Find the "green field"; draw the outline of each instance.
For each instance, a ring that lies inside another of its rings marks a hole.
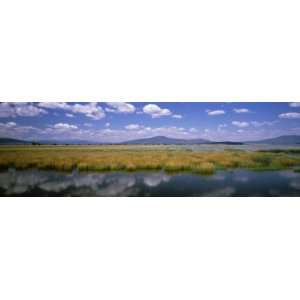
[[[154,146],[118,145],[110,146],[4,146],[0,147],[0,168],[5,169],[12,167],[19,169],[26,169],[31,168],[61,170],[68,171],[75,169],[86,171],[90,170],[95,171],[115,171],[162,170],[169,172],[179,172],[184,171],[203,174],[213,174],[216,170],[240,168],[258,170],[273,170],[286,169],[300,166],[300,155],[299,150],[273,151],[244,151],[240,150],[224,151],[211,151],[203,152],[191,151],[180,148],[165,146]]]

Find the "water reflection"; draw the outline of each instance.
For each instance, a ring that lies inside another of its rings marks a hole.
[[[150,187],[155,187],[159,185],[163,182],[167,182],[170,180],[170,176],[165,175],[167,174],[161,173],[155,173],[151,174],[145,174],[143,177],[144,184]]]
[[[32,170],[20,170],[8,169],[10,170],[0,172],[0,195],[3,196],[174,196],[224,196],[228,197],[233,196],[300,196],[300,174],[292,171],[268,172],[256,172],[243,170],[227,171],[219,172],[211,176],[203,176],[184,173],[180,174],[167,174],[163,172],[109,173],[75,172],[67,173],[54,171]]]

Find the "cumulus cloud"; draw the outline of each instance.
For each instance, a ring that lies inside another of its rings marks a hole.
[[[10,103],[9,103],[3,102],[5,103],[0,103],[0,117],[15,117],[15,110],[12,104]]]
[[[249,123],[247,122],[234,121],[233,120],[232,125],[236,126],[240,128],[244,128],[249,126]]]
[[[292,102],[294,103],[290,103],[289,106],[295,108],[296,108],[300,107],[300,102]]]
[[[130,130],[137,130],[141,128],[141,126],[137,124],[130,124],[124,127],[127,129]]]
[[[238,109],[233,109],[234,112],[239,113],[248,113],[251,111],[249,109],[245,108],[242,108]]]
[[[15,103],[15,107],[16,115],[26,117],[31,117],[46,113],[46,111],[31,104],[25,103]]]
[[[60,109],[69,111],[73,113],[78,113],[83,114],[87,117],[92,119],[97,120],[101,119],[105,117],[105,113],[103,109],[95,102],[81,104],[77,103],[73,105],[67,104],[69,103],[59,102],[41,102],[38,104],[40,108],[41,107],[49,109]]]
[[[153,118],[156,118],[166,116],[170,116],[172,114],[170,110],[165,108],[164,109],[159,107],[158,105],[154,104],[148,104],[143,107],[143,111],[144,113],[149,115]]]
[[[130,113],[134,113],[136,109],[134,105],[128,103],[122,102],[110,102],[105,104],[110,107],[105,109],[107,112],[118,113],[126,113],[124,114]]]
[[[213,116],[225,114],[225,111],[223,110],[208,110],[206,111],[209,116]]]
[[[283,113],[279,115],[279,118],[288,119],[299,119],[300,117],[300,113],[294,112],[289,112],[287,113]]]
[[[17,124],[14,122],[7,122],[6,125],[8,128],[15,127]]]
[[[173,114],[172,117],[178,119],[182,119],[182,115],[178,114]]]
[[[73,114],[67,113],[66,112],[66,116],[70,118],[73,118],[75,116]]]
[[[12,103],[2,102],[4,103],[0,103],[0,117],[15,117],[19,116],[24,117],[28,117],[39,116],[37,115],[48,113],[43,109],[38,107],[31,103],[24,102],[20,102]]]
[[[68,130],[72,130],[77,129],[79,128],[75,125],[70,124],[66,123],[58,123],[54,125],[53,128],[57,129]]]
[[[225,132],[227,127],[228,127],[227,124],[223,123],[225,124],[219,124],[217,127],[217,132],[223,132],[224,133]]]
[[[94,137],[101,141],[118,142],[126,141],[131,139],[140,138],[146,138],[156,136],[164,136],[178,138],[196,138],[195,133],[188,130],[182,127],[171,126],[161,127],[151,128],[153,127],[146,127],[142,125],[134,124],[129,124],[123,129],[113,129],[107,128],[95,131]]]
[[[16,126],[17,124],[14,122],[9,122],[5,123],[0,123],[0,127],[3,128],[11,128]]]
[[[39,129],[31,126],[21,126],[14,122],[10,121],[11,122],[1,123],[0,121],[0,136],[5,137],[18,138],[22,139],[25,138],[25,135],[32,132],[39,132]]]
[[[264,121],[260,122],[256,121],[251,121],[253,122],[250,122],[252,126],[257,127],[267,126],[271,126],[275,124],[276,123],[278,122],[276,121]]]
[[[95,102],[90,102],[92,103],[84,104],[76,104],[72,106],[72,112],[75,113],[80,113],[86,115],[86,116],[95,120],[97,120],[101,119],[105,117],[105,113],[101,107]]]
[[[110,127],[111,124],[108,122],[106,122],[105,125],[105,127]]]
[[[199,131],[195,128],[191,128],[190,127],[189,132],[194,133],[198,132]]]
[[[71,110],[71,105],[67,104],[69,103],[61,102],[41,102],[37,105],[40,107],[50,109],[56,109]]]

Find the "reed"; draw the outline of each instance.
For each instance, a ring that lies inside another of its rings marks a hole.
[[[19,169],[35,168],[42,169],[50,169],[68,171],[75,169],[86,171],[90,170],[97,171],[115,171],[160,170],[164,170],[168,172],[192,172],[209,175],[214,173],[217,169],[228,169],[241,168],[259,170],[270,170],[291,168],[300,166],[300,155],[297,151],[291,152],[242,151],[192,152],[174,148],[154,146],[121,146],[26,146],[0,147],[0,169],[5,169],[12,167]]]

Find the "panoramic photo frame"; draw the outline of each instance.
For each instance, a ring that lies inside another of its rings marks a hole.
[[[0,102],[0,196],[165,196],[180,197],[197,196],[300,196],[300,102],[236,102],[232,103],[222,102],[136,102],[132,103],[118,102]]]

